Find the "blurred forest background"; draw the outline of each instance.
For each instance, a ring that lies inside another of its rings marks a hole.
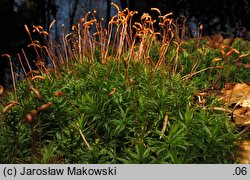
[[[204,27],[203,35],[210,35],[220,33],[228,37],[241,37],[250,41],[250,4],[248,0],[211,0],[207,1],[193,0],[112,0],[0,0],[0,28],[1,26],[0,54],[7,53],[15,57],[19,52],[22,56],[21,49],[27,50],[26,47],[30,42],[29,37],[23,25],[27,24],[30,29],[34,25],[39,25],[43,26],[45,30],[48,30],[50,24],[55,18],[56,22],[53,29],[56,39],[61,35],[63,23],[66,31],[70,31],[70,27],[74,24],[76,24],[79,18],[84,16],[89,11],[96,10],[99,18],[105,18],[104,25],[108,22],[110,18],[116,13],[116,9],[110,4],[113,2],[119,5],[122,10],[127,7],[131,10],[136,10],[139,12],[138,19],[143,12],[149,12],[157,19],[157,14],[153,14],[149,11],[151,7],[159,8],[162,12],[162,14],[166,13],[173,12],[175,17],[185,16],[187,19],[187,24],[192,30],[196,30],[201,23]],[[8,83],[6,75],[8,71],[8,61],[0,56],[0,85],[6,86]],[[32,60],[32,53],[30,53],[29,59]]]

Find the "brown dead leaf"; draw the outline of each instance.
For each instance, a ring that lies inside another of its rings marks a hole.
[[[239,108],[235,110],[234,110],[233,114],[234,112],[234,115],[239,116],[245,115],[250,109],[247,107],[241,107],[243,108]]]
[[[230,106],[233,104],[239,105],[242,107],[249,107],[250,109],[250,87],[248,84],[244,83],[239,83],[235,84],[227,84],[226,83],[225,88],[223,88],[221,92],[222,94],[222,100],[224,100]]]
[[[236,117],[235,119],[235,123],[236,125],[245,126],[250,126],[250,117],[248,116],[239,116],[241,117]]]
[[[237,153],[237,157],[240,163],[249,164],[250,164],[250,141],[248,140],[244,140],[246,141],[241,142],[238,147]]]
[[[224,39],[222,35],[220,34],[216,34],[208,38],[208,45],[211,47],[216,48],[220,48],[223,44]]]
[[[235,122],[236,125],[245,126],[250,126],[250,108],[246,107],[241,107],[243,108],[239,108],[233,111],[234,118]]]

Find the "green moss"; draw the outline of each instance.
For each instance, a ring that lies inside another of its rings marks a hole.
[[[18,84],[18,93],[20,104],[8,111],[5,117],[1,119],[3,125],[0,132],[1,139],[0,143],[1,153],[0,160],[4,163],[132,163],[234,163],[233,149],[238,138],[237,132],[234,125],[230,123],[226,114],[213,111],[208,112],[198,107],[194,102],[194,93],[198,88],[196,82],[192,81],[187,84],[182,81],[180,74],[174,75],[169,79],[166,73],[159,71],[154,72],[146,69],[144,65],[132,63],[127,74],[134,84],[126,83],[124,71],[119,71],[117,62],[112,61],[106,66],[97,63],[76,64],[74,73],[69,74],[65,71],[60,78],[48,78],[44,81],[37,80],[33,85],[41,94],[43,99],[41,103],[33,94],[28,93],[28,81],[23,81]],[[53,106],[41,112],[31,125],[23,120],[26,113],[38,108],[46,102],[52,102]],[[170,116],[164,135],[161,131],[166,113]],[[79,127],[90,145],[89,149],[85,143],[80,134]],[[54,92],[65,92],[63,96],[55,97]],[[108,94],[117,88],[113,95]],[[120,69],[123,69],[123,64],[120,64]]]

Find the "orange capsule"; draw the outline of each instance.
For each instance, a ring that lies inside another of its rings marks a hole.
[[[40,95],[39,91],[32,87],[30,87],[30,89],[36,96],[39,100],[42,100],[42,96]]]
[[[185,70],[184,65],[181,65],[181,72],[183,73]]]
[[[40,33],[48,36],[49,36],[49,33],[47,31],[43,31]]]
[[[36,110],[32,110],[30,113],[33,119],[36,119],[37,117],[37,115],[38,111]]]
[[[243,54],[239,56],[239,58],[243,58],[249,56],[249,54]]]
[[[134,85],[134,81],[132,77],[129,78],[129,82],[131,89]]]
[[[43,111],[50,107],[51,105],[52,107],[52,102],[47,102],[49,103],[45,104],[38,108],[38,111]]]
[[[113,89],[108,95],[108,96],[112,96],[117,90],[118,89],[114,88]]]
[[[120,9],[119,6],[116,4],[112,2],[111,5],[113,5],[118,11],[119,13]]]
[[[2,57],[8,57],[10,59],[11,58],[9,54],[2,54]]]
[[[151,11],[157,11],[160,15],[161,13],[161,11],[157,8],[151,8]]]
[[[224,66],[217,66],[214,68],[220,69],[224,69]]]
[[[53,20],[51,24],[49,25],[49,29],[51,29],[56,22],[56,20]]]
[[[26,122],[31,123],[33,121],[33,117],[32,117],[31,113],[27,113],[25,116],[25,118],[24,118]]]
[[[39,72],[35,70],[31,70],[27,73],[27,77],[31,75],[33,76],[34,74],[38,74]]]
[[[222,58],[216,58],[212,60],[212,64],[213,63],[217,62],[222,61]]]
[[[33,76],[31,79],[31,81],[33,81],[37,79],[45,80],[46,78],[42,76]]]
[[[3,117],[5,115],[10,108],[18,104],[17,102],[13,101],[10,102],[6,105],[2,111]]]
[[[56,92],[55,91],[54,96],[58,97],[63,96],[66,94],[63,92]]]
[[[235,49],[233,49],[228,52],[227,53],[225,56],[226,57],[230,56],[233,52],[237,54],[239,54],[239,51]]]
[[[220,53],[223,55],[225,55],[225,51],[222,49],[221,48]]]

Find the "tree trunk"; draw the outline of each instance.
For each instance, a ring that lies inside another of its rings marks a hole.
[[[106,23],[106,27],[108,27],[108,24],[110,20],[110,15],[111,17],[110,13],[111,15],[111,0],[107,0],[107,10]]]
[[[75,1],[72,13],[70,13],[70,28],[69,26],[70,30],[73,25],[74,24],[74,20],[77,8],[79,1],[80,0],[75,0]]]
[[[13,53],[15,50],[15,48],[13,48],[13,45],[18,42],[16,42],[16,35],[17,23],[15,20],[14,5],[15,1],[13,0],[1,0],[0,3],[0,21],[1,33],[0,52],[0,85],[5,86],[5,87],[9,85],[6,83],[5,82],[5,77],[6,71],[9,67],[8,65],[8,61],[5,56],[3,59],[2,54],[7,53]]]

